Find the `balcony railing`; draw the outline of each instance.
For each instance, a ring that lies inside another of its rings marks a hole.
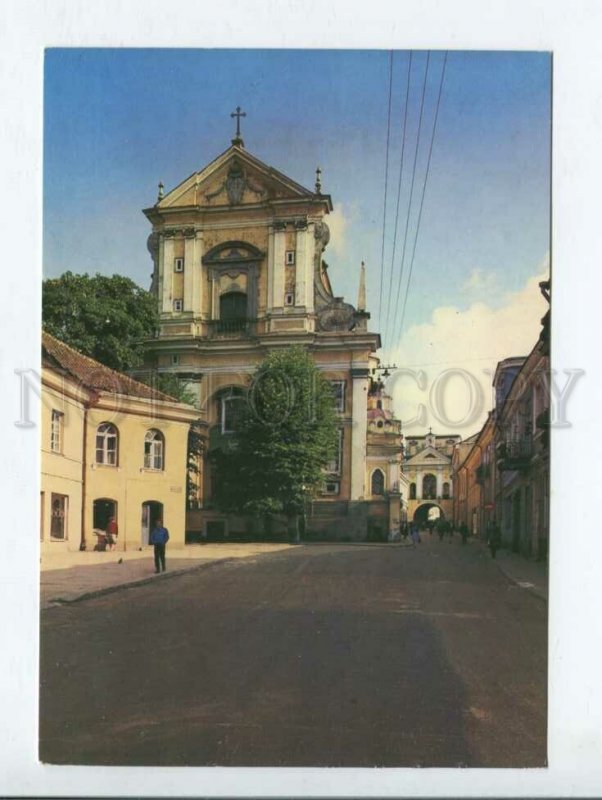
[[[505,440],[497,444],[496,451],[499,469],[503,471],[516,470],[524,470],[528,468],[533,452],[533,445],[531,437],[515,440]]]
[[[208,323],[208,335],[210,338],[235,337],[242,337],[252,335],[255,329],[255,320],[245,319],[235,319],[213,320]]]

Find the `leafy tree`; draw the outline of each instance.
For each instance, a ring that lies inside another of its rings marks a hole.
[[[323,468],[334,455],[337,447],[337,421],[331,387],[321,374],[309,354],[302,347],[269,353],[254,375],[231,447],[219,449],[215,455],[217,502],[222,509],[258,515],[282,513],[288,517],[289,537],[299,539],[299,516],[304,513],[307,501],[315,492],[323,477]]]
[[[132,280],[120,275],[106,276],[98,274],[91,277],[87,274],[79,275],[67,271],[60,278],[44,280],[42,300],[43,304],[42,316],[44,329],[57,338],[85,354],[118,371],[126,371],[140,364],[143,356],[143,340],[153,335],[158,325],[158,313],[156,299],[152,294],[136,285]]]

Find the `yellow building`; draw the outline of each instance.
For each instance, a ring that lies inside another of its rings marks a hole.
[[[323,254],[330,238],[326,218],[333,207],[330,196],[322,192],[319,170],[314,190],[309,190],[248,153],[239,134],[229,148],[208,165],[165,194],[161,185],[156,204],[144,211],[153,228],[147,243],[154,265],[151,290],[155,293],[160,314],[159,334],[147,344],[146,370],[179,374],[197,394],[197,404],[209,424],[209,449],[218,448],[234,431],[237,403],[242,402],[251,375],[270,349],[299,345],[306,347],[335,390],[340,421],[339,451],[326,471],[320,495],[311,507],[315,530],[329,529],[332,535],[365,539],[372,493],[367,465],[368,429],[368,392],[380,336],[367,329],[363,264],[357,308],[334,295]],[[206,467],[196,509],[190,511],[188,527],[200,537],[229,535],[239,523],[225,518],[212,507],[212,470]]]
[[[111,517],[115,517],[118,528],[117,550],[138,549],[148,544],[149,529],[160,516],[170,531],[170,547],[183,546],[185,538],[187,440],[190,424],[199,417],[198,411],[86,357],[44,332],[42,344],[42,464],[40,534],[43,550],[61,548],[70,550],[93,549],[97,539],[95,532],[105,531]]]

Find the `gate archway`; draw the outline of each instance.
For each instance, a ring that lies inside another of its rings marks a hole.
[[[439,505],[435,503],[424,503],[417,507],[414,513],[413,520],[419,524],[425,524],[428,522],[435,522],[439,519],[445,519],[445,514]]]

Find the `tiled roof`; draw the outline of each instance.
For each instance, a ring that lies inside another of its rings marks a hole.
[[[56,364],[84,387],[91,390],[171,402],[179,402],[174,398],[133,379],[126,375],[111,369],[97,361],[84,355],[44,331],[42,337],[42,361],[49,365]]]

